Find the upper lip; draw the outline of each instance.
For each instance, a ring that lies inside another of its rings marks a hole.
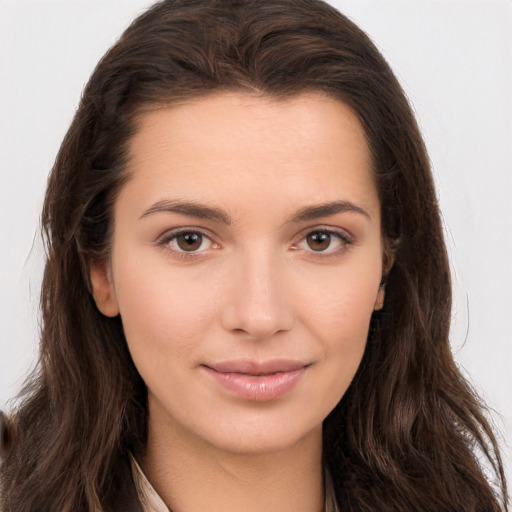
[[[243,359],[239,360],[235,360],[218,362],[212,364],[203,365],[215,371],[223,373],[237,373],[256,376],[273,374],[283,372],[292,372],[309,366],[309,364],[300,361],[284,359],[275,359],[261,362],[252,360]]]

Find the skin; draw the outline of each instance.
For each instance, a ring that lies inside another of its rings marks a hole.
[[[149,434],[146,452],[137,455],[151,483],[173,511],[277,510],[295,512],[321,510],[324,500],[321,467],[322,422],[339,401],[352,380],[364,352],[371,314],[383,302],[382,277],[383,246],[379,203],[363,128],[351,110],[341,102],[312,92],[278,100],[250,93],[219,93],[144,113],[130,147],[129,178],[115,203],[111,261],[90,270],[97,308],[110,317],[120,313],[131,355],[148,388]],[[232,393],[216,380],[206,368],[227,360],[272,361],[285,358],[305,366],[292,388],[274,399],[249,400]],[[227,218],[205,218],[176,205],[179,200],[220,209]],[[302,217],[297,213],[311,207],[344,201],[345,211],[317,211]],[[189,236],[178,238],[175,229],[184,227]]]

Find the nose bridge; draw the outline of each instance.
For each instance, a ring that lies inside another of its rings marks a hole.
[[[238,255],[231,279],[230,295],[227,299],[223,314],[224,327],[231,331],[244,332],[253,337],[262,339],[267,338],[280,331],[289,330],[293,324],[293,309],[284,284],[284,269],[282,259],[264,244],[260,244],[255,250],[241,251]]]

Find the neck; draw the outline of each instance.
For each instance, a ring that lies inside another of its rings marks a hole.
[[[186,512],[200,510],[215,512],[234,510],[241,512],[260,512],[264,510],[278,510],[282,512],[302,512],[323,511],[324,493],[321,456],[322,450],[322,439],[321,426],[290,446],[268,453],[239,453],[222,450],[186,432],[180,432],[179,426],[164,428],[160,422],[153,426],[150,420],[146,452],[138,455],[144,472],[157,492],[172,512]]]

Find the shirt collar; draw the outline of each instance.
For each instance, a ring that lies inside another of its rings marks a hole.
[[[168,508],[152,486],[141,468],[134,457],[130,452],[130,460],[132,473],[138,498],[142,506],[143,512],[170,512]]]
[[[134,456],[130,452],[130,460],[132,473],[138,497],[142,506],[143,512],[171,512],[150,483]],[[325,474],[325,501],[324,512],[339,512],[336,501],[332,479],[330,473],[326,469]]]

